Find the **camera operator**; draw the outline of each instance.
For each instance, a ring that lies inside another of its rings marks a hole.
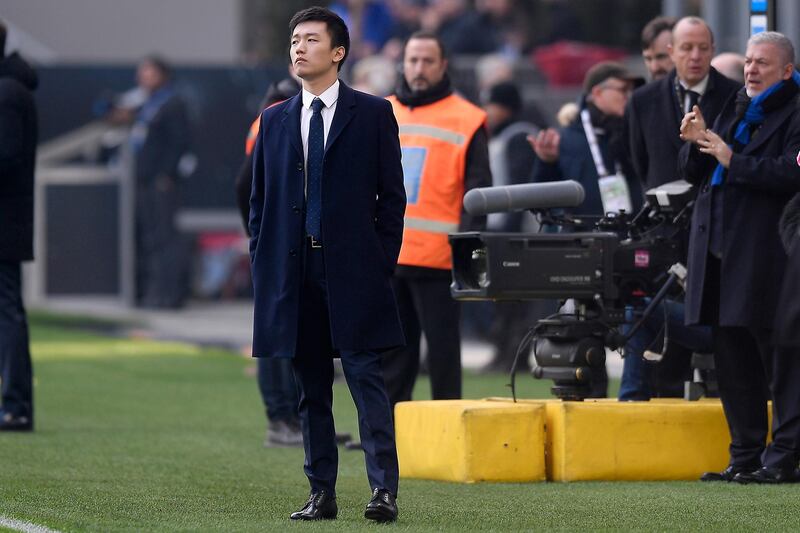
[[[629,97],[635,85],[641,85],[642,80],[631,73],[620,64],[612,62],[603,62],[591,67],[584,79],[584,93],[580,102],[580,112],[570,124],[558,130],[547,129],[528,139],[537,156],[533,169],[533,181],[538,182],[572,179],[579,182],[584,188],[586,197],[582,205],[574,210],[575,214],[598,215],[623,209],[629,213],[634,212],[640,208],[642,203],[641,187],[636,179],[626,151],[623,115]]]
[[[800,76],[794,69],[794,49],[790,40],[778,32],[763,32],[750,37],[746,51],[745,88],[728,102],[710,130],[701,110],[696,105],[682,120],[680,132],[686,143],[680,153],[680,170],[687,180],[701,187],[695,204],[690,235],[686,308],[686,323],[712,325],[716,370],[719,389],[731,436],[730,464],[722,473],[707,473],[700,479],[734,481],[745,483],[780,483],[797,481],[797,430],[800,407],[794,399],[800,378],[800,361],[791,350],[775,346],[772,335],[787,258],[777,232],[779,218],[791,194],[800,191],[800,170],[795,159],[800,147],[800,110],[797,106]],[[773,403],[773,443],[765,449],[768,427],[767,404],[771,387]]]
[[[679,134],[679,126],[684,113],[697,104],[708,119],[714,121],[725,103],[741,86],[721,75],[710,65],[714,51],[714,39],[711,30],[701,18],[687,17],[678,21],[673,28],[668,50],[674,69],[666,76],[635,91],[626,112],[632,163],[646,190],[675,180],[677,155],[682,144]],[[683,303],[672,302],[653,313],[652,318],[627,344],[619,400],[649,400],[651,396],[681,396],[683,389],[683,381],[691,377],[691,351],[711,352],[710,333],[705,329],[686,329],[683,324]],[[666,357],[657,365],[648,365],[641,356],[645,350],[657,341],[665,315],[670,335],[677,344],[672,344]],[[680,236],[685,250],[688,236],[683,232]]]
[[[547,129],[528,139],[537,155],[533,170],[533,181],[538,182],[572,179],[579,182],[584,188],[586,197],[582,205],[574,210],[575,215],[597,215],[624,210],[630,214],[641,208],[642,194],[639,182],[635,179],[626,148],[623,115],[628,98],[635,85],[643,82],[618,63],[604,62],[591,67],[584,79],[584,95],[580,102],[580,112],[570,124],[559,130]],[[604,372],[602,378],[593,383],[592,397],[605,397],[607,393],[607,377]]]

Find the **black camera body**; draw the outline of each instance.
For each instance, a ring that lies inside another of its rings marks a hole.
[[[644,307],[647,299],[655,296],[670,278],[669,267],[683,260],[684,247],[679,236],[688,225],[693,196],[691,186],[685,182],[674,182],[647,192],[647,205],[634,218],[623,212],[602,217],[576,219],[565,214],[555,215],[539,207],[535,210],[547,223],[548,227],[579,228],[591,227],[592,231],[545,233],[510,233],[470,232],[449,235],[453,259],[451,294],[456,300],[575,300],[575,313],[557,315],[537,323],[533,329],[532,349],[537,365],[534,369],[534,377],[554,380],[553,393],[559,398],[577,400],[587,397],[591,388],[592,374],[605,365],[605,348],[618,349],[627,341],[618,331],[618,326],[624,323],[627,306]]]

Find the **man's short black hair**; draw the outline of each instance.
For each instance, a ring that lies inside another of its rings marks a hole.
[[[641,49],[645,50],[651,47],[654,42],[663,31],[672,31],[677,21],[674,17],[659,16],[648,22],[644,27],[641,33]]]
[[[318,6],[313,6],[295,13],[289,23],[290,29],[290,36],[294,34],[295,26],[305,22],[324,22],[326,26],[331,39],[332,48],[343,47],[345,51],[344,55],[338,66],[339,72],[347,57],[350,47],[350,38],[349,31],[343,19],[332,11],[326,8]]]
[[[443,42],[439,36],[435,33],[430,31],[424,30],[420,30],[411,34],[407,40],[404,46],[404,51],[409,41],[413,39],[417,39],[432,40],[436,42],[440,50],[442,59],[447,59],[448,55],[447,50]]]
[[[141,61],[141,63],[147,63],[154,67],[161,74],[166,81],[172,78],[172,68],[170,64],[163,57],[156,54],[151,54],[144,57]]]

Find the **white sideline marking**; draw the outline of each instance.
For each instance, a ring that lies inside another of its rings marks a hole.
[[[47,528],[47,527],[28,522],[13,519],[0,515],[0,526],[25,533],[59,533],[58,531]]]

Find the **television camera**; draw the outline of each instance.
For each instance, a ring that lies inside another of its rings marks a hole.
[[[523,210],[530,210],[537,216],[544,230],[537,233],[466,232],[449,235],[453,258],[451,293],[456,300],[573,300],[574,311],[563,311],[537,322],[520,345],[512,372],[512,393],[519,356],[531,345],[535,362],[534,378],[554,380],[553,395],[564,400],[583,400],[590,394],[593,373],[605,365],[605,348],[620,349],[631,338],[660,302],[685,276],[685,270],[679,262],[683,258],[682,229],[688,225],[693,198],[691,185],[683,181],[672,182],[646,192],[646,205],[634,216],[623,211],[594,217],[569,215],[568,209],[580,205],[585,197],[583,187],[575,180],[474,189],[465,194],[464,207],[472,215]],[[618,327],[625,322],[626,308],[644,309],[640,319],[623,336]]]

